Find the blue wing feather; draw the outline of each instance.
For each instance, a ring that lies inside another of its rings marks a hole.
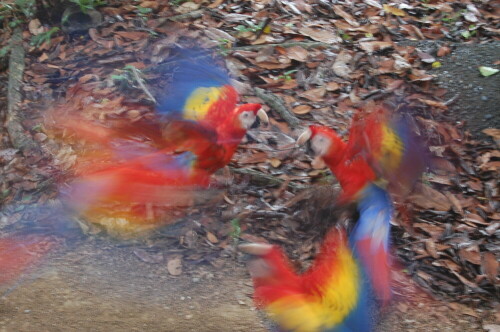
[[[375,239],[373,240],[374,245],[381,245],[386,251],[389,246],[389,235],[390,223],[393,213],[393,206],[390,197],[386,191],[380,187],[374,184],[369,184],[363,191],[361,199],[358,202],[358,209],[360,216],[355,229],[353,232],[354,241],[355,243],[367,238]]]
[[[216,65],[219,59],[213,57],[208,51],[200,49],[181,49],[179,54],[170,61],[176,64],[166,73],[173,77],[173,83],[169,86],[168,91],[161,99],[157,109],[160,114],[169,116],[182,117],[185,104],[187,100],[195,89],[202,88],[219,87],[230,84],[230,79],[227,71],[220,66]]]

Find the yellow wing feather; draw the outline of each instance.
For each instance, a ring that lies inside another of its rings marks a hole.
[[[186,101],[184,108],[184,119],[196,121],[203,119],[209,110],[212,104],[220,98],[221,94],[221,89],[216,87],[201,87],[193,91]]]
[[[339,249],[338,256],[338,260],[330,278],[325,284],[320,286],[317,294],[292,294],[270,304],[266,308],[271,317],[281,325],[285,329],[296,332],[314,332],[333,327],[341,323],[355,307],[358,302],[360,273],[355,261],[350,251],[346,248]]]

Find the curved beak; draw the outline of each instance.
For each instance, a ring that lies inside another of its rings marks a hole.
[[[267,125],[269,123],[269,119],[267,113],[261,108],[257,111],[256,115],[263,123]]]
[[[272,249],[272,245],[261,243],[245,243],[247,244],[242,244],[238,245],[238,249],[246,253],[257,256],[263,256],[267,254]]]
[[[298,138],[296,142],[296,146],[301,146],[305,144],[312,136],[312,132],[310,128],[307,128]]]

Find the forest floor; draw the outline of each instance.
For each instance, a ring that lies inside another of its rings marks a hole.
[[[71,216],[41,210],[57,201],[59,185],[71,178],[72,151],[53,143],[44,125],[44,113],[62,100],[74,83],[93,91],[92,97],[104,106],[100,114],[83,114],[103,122],[116,115],[106,105],[124,95],[129,102],[155,108],[147,93],[160,97],[167,84],[161,68],[176,45],[211,47],[223,55],[245,102],[262,102],[271,118],[271,127],[253,129],[232,160],[232,174],[217,174],[217,181],[232,184],[223,187],[225,197],[210,207],[196,207],[177,223],[137,239],[118,240],[91,226],[73,227],[69,235],[59,229],[49,235],[55,249],[17,279],[0,284],[0,331],[225,331],[266,332],[268,320],[252,304],[252,283],[245,265],[247,257],[233,249],[235,241],[260,241],[280,244],[299,265],[307,266],[315,255],[325,228],[337,221],[321,219],[325,199],[303,195],[305,188],[334,181],[324,167],[314,165],[305,152],[290,148],[301,129],[314,122],[332,126],[345,136],[354,109],[389,98],[393,104],[408,103],[439,167],[426,175],[420,190],[405,207],[415,213],[412,227],[400,220],[398,213],[393,230],[393,255],[400,267],[393,272],[394,302],[382,312],[377,332],[407,331],[500,331],[499,297],[500,223],[499,203],[500,135],[500,74],[484,77],[477,67],[499,68],[498,8],[487,2],[407,1],[399,7],[368,0],[348,2],[308,1],[215,1],[207,9],[197,1],[159,4],[155,1],[111,1],[99,10],[102,22],[77,22],[39,43],[33,38],[49,31],[52,24],[31,19],[21,30],[26,67],[20,76],[22,99],[16,106],[24,130],[19,134],[0,129],[0,233],[2,238],[44,228],[50,218],[72,224]],[[7,84],[14,74],[4,69],[0,83],[0,119],[9,118],[11,99]],[[4,19],[0,49],[16,36]],[[118,116],[131,117],[134,110],[121,107]],[[270,105],[278,98],[287,112]],[[256,87],[262,89],[272,101],[257,91]],[[240,230],[234,236],[236,219]],[[124,65],[137,67],[137,73]]]

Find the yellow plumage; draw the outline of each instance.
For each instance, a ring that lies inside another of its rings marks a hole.
[[[194,90],[186,101],[184,108],[185,111],[184,118],[190,120],[197,121],[203,119],[209,110],[213,103],[215,103],[221,96],[221,89],[216,87],[201,87]]]
[[[376,157],[384,167],[386,169],[390,170],[394,170],[398,168],[401,162],[403,156],[404,150],[404,146],[398,134],[390,127],[386,125],[382,125],[382,138],[381,143],[380,154]]]
[[[356,306],[359,294],[359,270],[351,253],[347,248],[343,247],[338,249],[338,261],[334,262],[335,266],[331,269],[335,272],[330,274],[328,281],[319,286],[317,294],[293,294],[284,297],[268,305],[266,309],[272,318],[280,324],[283,328],[296,332],[312,332],[330,328],[342,322]]]

